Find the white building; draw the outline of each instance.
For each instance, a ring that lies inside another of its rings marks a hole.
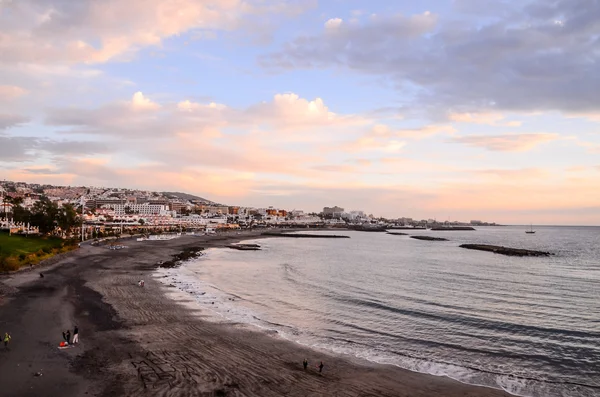
[[[362,211],[349,211],[351,212],[344,213],[342,216],[343,218],[348,219],[351,221],[357,221],[362,220],[367,218],[364,212]]]
[[[169,211],[168,207],[164,205],[161,205],[145,203],[143,204],[108,204],[101,207],[104,208],[111,208],[116,216],[120,216],[124,215],[128,213],[142,215],[171,215],[171,211]]]
[[[183,226],[188,226],[192,227],[201,226],[211,225],[226,224],[227,222],[227,216],[213,217],[208,218],[201,216],[197,214],[190,214],[192,215],[183,216],[176,218],[178,223],[179,223]]]
[[[322,222],[322,221],[318,216],[302,215],[304,216],[299,216],[290,221],[288,221],[288,223],[299,224],[314,224]]]

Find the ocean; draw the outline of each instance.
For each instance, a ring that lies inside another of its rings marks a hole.
[[[503,389],[515,395],[538,397],[566,396],[573,397],[600,396],[600,227],[534,227],[536,234],[525,234],[526,227],[502,227],[481,227],[474,231],[397,231],[446,238],[450,241],[424,241],[382,233],[339,230],[331,233],[349,235],[351,239],[315,239],[271,238],[252,241],[262,246],[262,251],[240,251],[228,249],[209,249],[204,256],[190,261],[175,269],[159,269],[157,277],[195,299],[214,321],[233,321],[260,327],[291,341],[337,354],[348,355],[424,373],[450,377],[466,383]],[[460,248],[462,243],[482,243],[553,252],[551,257],[511,257]]]

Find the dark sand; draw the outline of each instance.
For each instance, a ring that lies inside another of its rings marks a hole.
[[[157,262],[167,260],[187,247],[224,246],[243,239],[258,236],[259,232],[223,237],[185,237],[168,241],[143,242],[127,241],[129,248],[113,251],[106,248],[86,245],[54,266],[43,270],[45,277],[39,279],[39,269],[0,277],[0,327],[0,333],[11,332],[13,338],[8,352],[0,345],[0,393],[1,397],[133,396],[428,396],[510,396],[502,391],[466,385],[446,378],[415,373],[392,366],[374,364],[349,357],[332,356],[235,324],[214,324],[203,319],[201,308],[195,310],[167,298],[165,292],[169,289],[150,276]],[[61,331],[79,325],[81,344],[67,351],[56,349],[62,338]],[[321,359],[326,364],[321,377],[315,367]],[[309,371],[302,370],[302,359],[309,359]],[[143,277],[145,289],[135,285]],[[41,370],[42,376],[33,376]]]

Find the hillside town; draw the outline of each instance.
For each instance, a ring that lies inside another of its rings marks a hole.
[[[336,227],[341,228],[359,225],[399,227],[430,227],[440,225],[460,226],[465,225],[495,225],[479,221],[472,221],[468,223],[454,222],[438,222],[434,219],[420,220],[404,217],[393,219],[378,218],[359,210],[349,211],[337,206],[325,207],[319,213],[293,209],[284,209],[271,206],[259,208],[220,204],[200,197],[178,192],[158,192],[120,188],[58,186],[18,182],[2,181],[0,185],[0,229],[21,234],[52,234],[66,238],[76,236],[86,239],[125,233],[159,233],[173,231],[189,231],[211,233],[227,230],[274,227],[311,228]]]

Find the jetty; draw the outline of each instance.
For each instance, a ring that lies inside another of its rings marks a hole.
[[[550,256],[554,254],[548,252],[531,250],[492,245],[480,244],[463,244],[459,247],[463,248],[490,252],[503,255],[512,256],[520,256],[518,257],[531,256],[537,257],[544,256]]]
[[[350,236],[341,235],[327,234],[319,234],[297,233],[293,233],[269,232],[265,232],[261,234],[264,236],[278,237],[299,238],[350,238]]]
[[[231,244],[226,246],[229,247],[227,248],[245,251],[254,251],[261,250],[261,249],[260,245],[256,244]]]
[[[410,236],[410,238],[421,240],[430,241],[448,241],[448,239],[444,238],[435,237],[427,236]]]
[[[431,230],[434,231],[475,231],[476,229],[472,227],[468,226],[452,226],[448,227],[432,227]]]

